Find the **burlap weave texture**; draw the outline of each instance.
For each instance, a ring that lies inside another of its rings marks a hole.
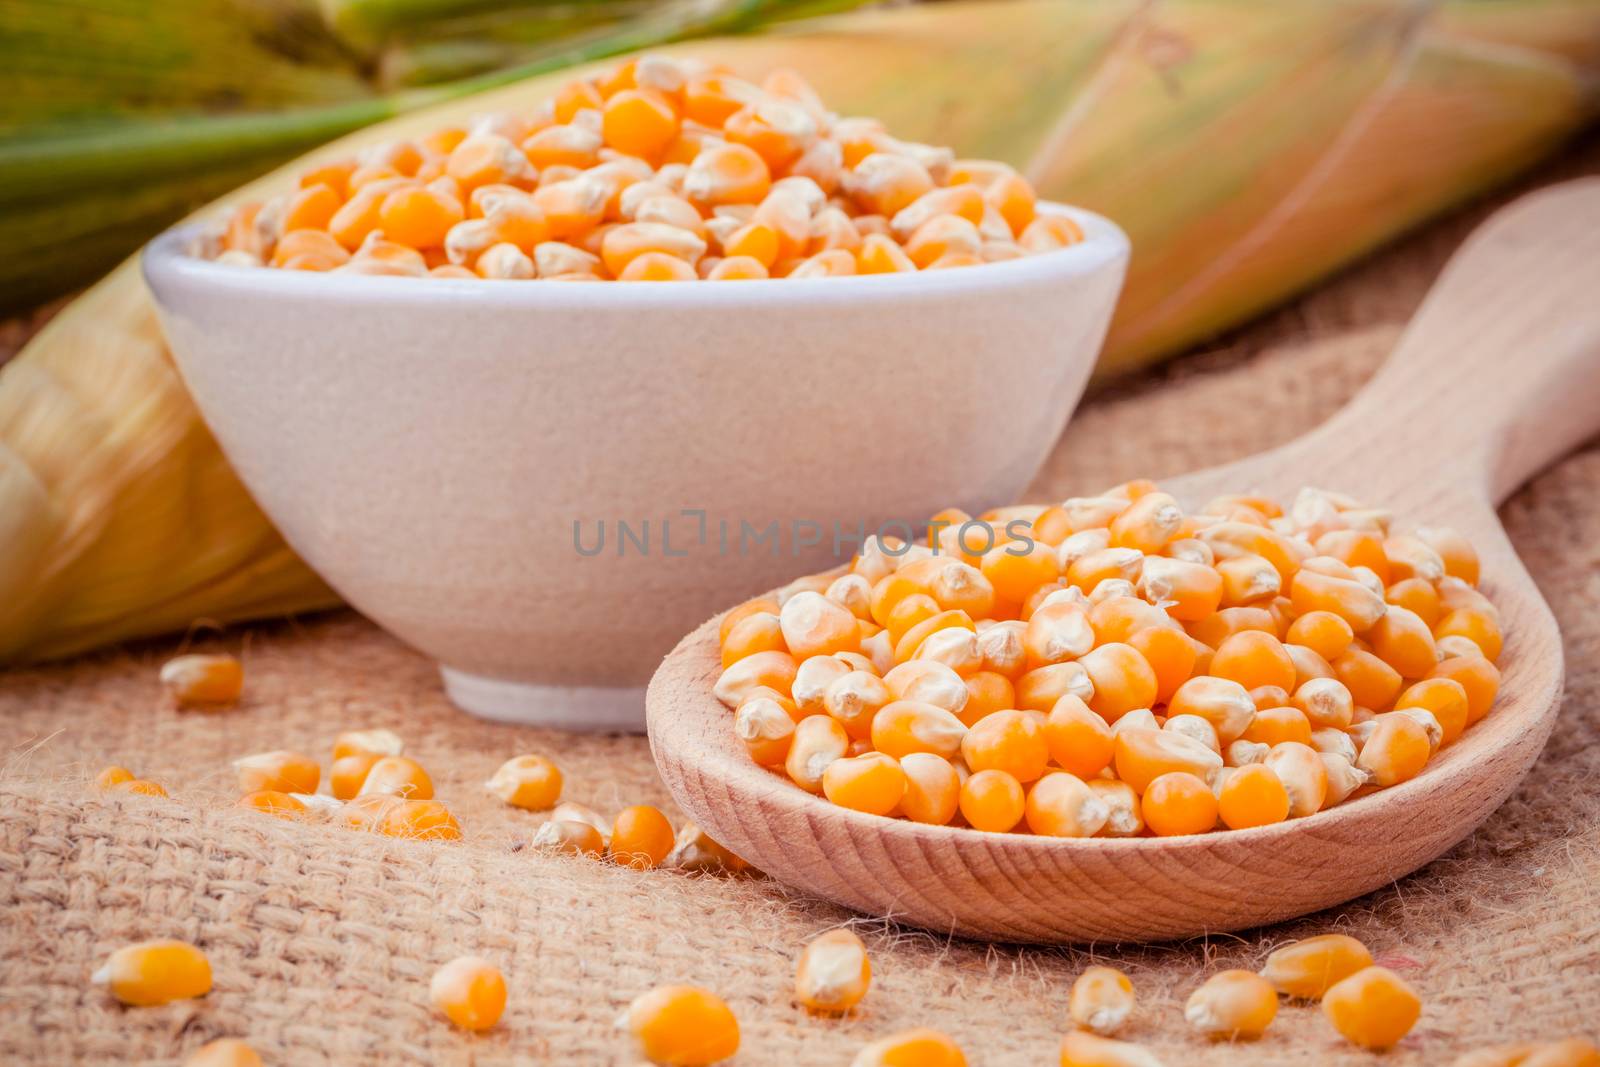
[[[662,981],[703,983],[725,994],[744,1027],[743,1065],[845,1064],[864,1041],[902,1027],[936,1024],[960,1040],[975,1067],[1054,1063],[1070,980],[1090,961],[1110,961],[1130,972],[1142,1000],[1132,1037],[1150,1044],[1170,1064],[1439,1064],[1486,1042],[1600,1030],[1600,463],[1594,442],[1522,490],[1502,512],[1512,538],[1551,603],[1565,635],[1569,683],[1559,726],[1532,776],[1479,833],[1423,872],[1354,903],[1283,927],[1162,946],[1039,949],[955,942],[817,904],[767,880],[632,871],[520,849],[542,817],[506,809],[482,793],[481,782],[509,754],[549,753],[567,772],[566,796],[610,812],[629,802],[667,803],[642,738],[574,736],[480,723],[450,708],[430,663],[351,614],[202,638],[198,646],[242,649],[250,682],[244,707],[217,715],[180,714],[162,707],[154,672],[177,642],[0,676],[0,1064],[172,1064],[212,1036],[247,1036],[271,1064],[633,1064],[612,1023],[634,995]],[[1243,455],[1294,436],[1342,403],[1378,364],[1448,253],[1482,210],[1439,226],[1218,348],[1090,400],[1035,483],[1034,498],[1056,498],[1138,475],[1158,476]],[[1205,1045],[1185,1031],[1181,1002],[1204,975],[1223,966],[1255,967],[1276,942],[1331,929],[1359,935],[1425,994],[1424,1019],[1398,1050],[1380,1059],[1345,1046],[1314,1008],[1286,1005],[1266,1039],[1250,1045]],[[380,724],[403,734],[468,832],[461,844],[409,844],[231,811],[231,757],[282,746],[324,757],[338,730]],[[217,988],[202,1001],[124,1010],[86,981],[99,960],[123,942],[166,935],[198,942],[213,960]],[[814,1020],[789,996],[794,956],[811,935],[853,921],[871,949],[876,977],[863,1011],[845,1020]],[[510,980],[511,1006],[498,1029],[477,1039],[453,1030],[427,1008],[426,981],[437,964],[469,950],[497,960]],[[172,801],[106,800],[85,784],[111,761],[166,784]],[[1600,144],[1589,143],[1543,179],[1600,170]]]

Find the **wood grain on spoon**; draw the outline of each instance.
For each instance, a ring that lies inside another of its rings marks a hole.
[[[754,765],[733,734],[730,713],[710,693],[720,670],[716,619],[687,636],[656,673],[647,700],[650,738],[657,765],[679,805],[717,840],[777,879],[856,909],[944,932],[1006,941],[1151,940],[1247,927],[1290,918],[1360,896],[1418,868],[1460,841],[1504,801],[1535,761],[1555,721],[1562,680],[1562,648],[1553,617],[1504,535],[1494,507],[1528,478],[1600,427],[1600,179],[1540,191],[1495,214],[1452,259],[1386,365],[1347,407],[1304,437],[1264,454],[1174,480],[1166,486],[1190,507],[1219,494],[1257,488],[1289,498],[1304,484],[1339,490],[1395,512],[1402,522],[1451,525],[1471,537],[1482,559],[1482,587],[1500,609],[1506,639],[1500,697],[1491,714],[1442,751],[1417,778],[1305,818],[1265,827],[1180,838],[1058,839],[910,823],[841,809]]]

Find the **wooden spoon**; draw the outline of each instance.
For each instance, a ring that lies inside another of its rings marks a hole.
[[[1498,212],[1455,254],[1386,365],[1347,407],[1303,438],[1255,457],[1176,479],[1168,487],[1189,507],[1221,493],[1260,488],[1288,499],[1305,484],[1346,491],[1411,523],[1451,525],[1469,536],[1481,554],[1482,587],[1500,609],[1505,639],[1501,695],[1491,713],[1433,759],[1420,777],[1305,818],[1262,828],[1177,838],[1067,840],[916,824],[842,809],[755,765],[732,733],[731,714],[710,692],[719,672],[718,621],[711,620],[681,642],[655,675],[647,697],[649,735],[658,769],[681,808],[717,840],[782,882],[859,910],[942,932],[1007,941],[1153,940],[1242,928],[1287,919],[1349,900],[1413,871],[1462,840],[1505,800],[1539,755],[1555,720],[1563,669],[1561,642],[1552,614],[1515,554],[1495,514],[1496,503],[1600,425],[1600,182],[1592,179],[1539,191]]]

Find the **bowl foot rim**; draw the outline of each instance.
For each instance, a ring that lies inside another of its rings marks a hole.
[[[513,681],[486,676],[441,665],[440,670],[446,694],[456,706],[471,714],[489,720],[573,731],[645,733],[644,687],[565,686]]]

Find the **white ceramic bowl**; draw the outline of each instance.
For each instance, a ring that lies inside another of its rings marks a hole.
[[[189,255],[190,230],[174,230],[151,243],[143,262],[170,344],[196,402],[238,474],[295,550],[357,609],[439,662],[452,700],[478,715],[574,728],[643,729],[643,684],[681,636],[728,604],[834,562],[834,529],[847,555],[857,535],[954,505],[975,512],[1014,499],[1036,472],[1077,402],[1097,355],[1127,267],[1128,241],[1107,219],[1054,206],[1078,220],[1088,239],[1066,250],[978,267],[916,274],[735,283],[550,284],[332,275],[221,266]],[[777,522],[778,546],[758,539]]]

